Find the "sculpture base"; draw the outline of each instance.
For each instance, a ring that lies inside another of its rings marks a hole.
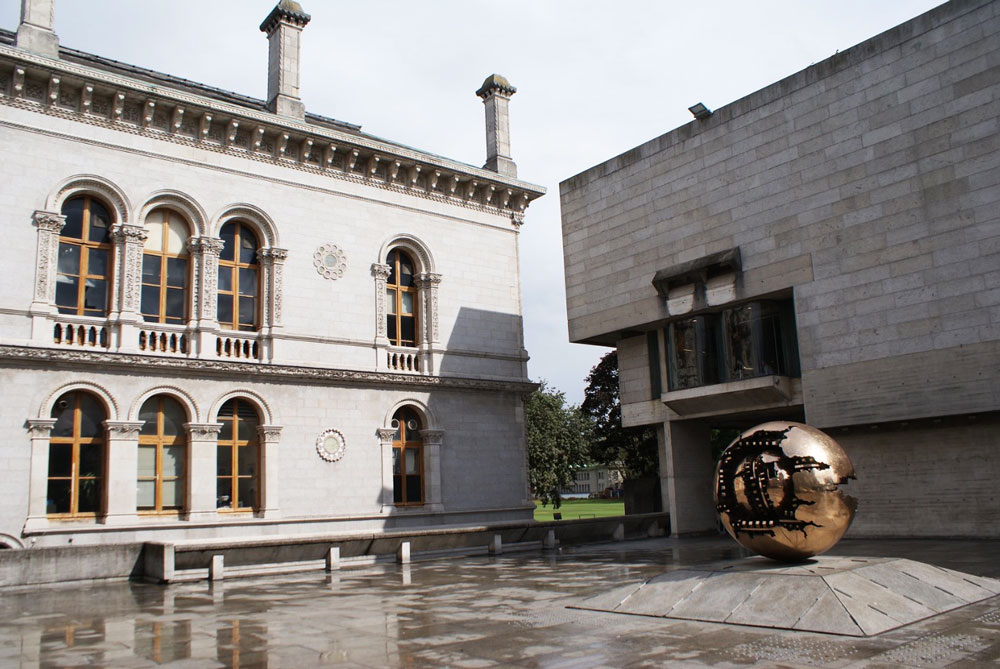
[[[864,637],[874,635],[971,604],[1000,594],[1000,581],[966,574],[906,559],[820,556],[801,564],[789,565],[758,557],[716,563],[664,573],[644,583],[628,585],[587,599],[572,608],[609,612]]]

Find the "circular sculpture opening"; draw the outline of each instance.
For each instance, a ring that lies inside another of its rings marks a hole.
[[[843,492],[839,487],[855,477],[853,466],[847,455],[836,441],[818,429],[799,423],[778,421],[762,424],[742,433],[723,452],[715,471],[715,504],[722,524],[735,540],[753,552],[780,561],[797,562],[825,552],[835,545],[847,530],[855,515],[857,501]]]

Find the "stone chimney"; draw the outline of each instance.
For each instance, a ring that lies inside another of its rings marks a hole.
[[[483,99],[486,113],[486,128],[487,158],[484,168],[506,176],[517,177],[517,166],[511,158],[508,103],[516,90],[502,75],[494,74],[486,79],[476,94]]]
[[[21,0],[21,21],[15,37],[15,46],[32,53],[54,59],[58,58],[59,46],[58,38],[53,29],[54,15],[54,0]]]
[[[311,17],[304,13],[299,3],[292,0],[281,0],[270,13],[260,26],[260,30],[266,33],[269,41],[268,76],[268,106],[271,111],[281,115],[304,119],[305,109],[299,95],[300,36],[303,28],[307,25]]]

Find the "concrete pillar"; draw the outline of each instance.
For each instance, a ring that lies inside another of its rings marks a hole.
[[[213,521],[217,519],[217,451],[218,437],[222,427],[222,423],[187,423],[183,426],[188,430],[188,454],[189,470],[187,519],[193,521]]]
[[[714,470],[709,439],[709,428],[707,424],[694,421],[666,421],[658,432],[661,473],[661,493],[665,495],[664,506],[670,512],[671,535],[675,537],[714,531],[717,527],[712,488]]]
[[[212,555],[209,571],[209,581],[220,581],[224,579],[224,555]]]
[[[258,441],[261,452],[261,505],[260,510],[263,517],[269,519],[280,518],[279,491],[279,484],[280,472],[279,468],[280,456],[278,452],[282,427],[273,425],[263,425],[258,427]]]
[[[15,47],[43,56],[55,59],[59,57],[59,41],[57,36],[54,32],[54,0],[21,0],[21,18],[15,39]]]
[[[543,547],[546,549],[554,549],[556,546],[556,536],[554,530],[548,530],[543,541]]]
[[[107,429],[106,472],[105,490],[106,494],[106,524],[130,523],[137,521],[137,517],[138,435],[145,422],[115,421],[106,420],[104,423]]]
[[[381,428],[376,431],[379,441],[381,453],[382,465],[382,502],[381,511],[384,512],[394,508],[393,485],[393,465],[392,461],[393,439],[396,431],[390,428]]]
[[[612,536],[613,540],[618,541],[624,541],[625,537],[624,525],[620,522],[615,528]]]
[[[484,168],[506,176],[517,177],[517,166],[511,158],[508,104],[512,95],[517,91],[502,75],[494,74],[486,79],[476,94],[483,99],[486,115],[486,128],[487,158]]]
[[[490,555],[499,555],[503,553],[502,544],[502,536],[499,534],[494,534],[488,548]]]
[[[31,444],[30,462],[28,510],[25,529],[43,527],[47,525],[47,499],[49,455],[49,440],[51,431],[57,420],[53,419],[29,419],[27,423]]]
[[[327,552],[325,569],[328,572],[336,570],[340,568],[340,547],[330,547]]]
[[[401,564],[407,564],[410,562],[411,548],[410,542],[404,540],[397,551],[397,561]]]
[[[303,119],[305,115],[305,109],[299,95],[300,41],[302,29],[307,25],[311,17],[303,12],[299,3],[292,0],[281,0],[270,13],[260,26],[260,30],[266,33],[269,41],[268,70],[268,107],[277,114]]]

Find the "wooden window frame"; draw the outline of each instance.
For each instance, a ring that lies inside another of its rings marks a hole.
[[[217,300],[229,299],[232,303],[233,315],[233,320],[229,322],[218,321],[221,328],[235,331],[256,332],[260,330],[261,292],[261,266],[256,256],[261,248],[259,236],[253,228],[241,221],[230,221],[223,226],[220,232],[230,225],[235,226],[233,260],[225,260],[220,256],[218,263],[219,270],[228,269],[231,273],[231,290],[224,290],[220,287],[217,291]],[[244,324],[239,321],[239,297],[252,297],[254,301],[254,322],[250,324]],[[244,231],[253,238],[256,250],[254,262],[244,263],[239,261],[241,241],[244,237]],[[255,274],[255,292],[252,296],[240,291],[239,274],[239,269],[246,269],[253,270]]]
[[[398,424],[396,435],[393,440],[393,458],[395,463],[397,454],[400,467],[400,474],[393,473],[394,495],[394,506],[422,506],[425,502],[425,486],[423,440],[420,436],[422,425],[420,417],[411,409],[404,408],[396,412],[393,418]],[[412,474],[406,470],[406,456],[408,451],[416,451],[416,461],[418,465],[418,474],[420,478],[420,496],[418,500],[411,500],[407,498],[407,484],[406,477]],[[406,423],[408,418],[415,420],[417,424],[416,433],[417,439],[411,439],[410,429]],[[399,483],[400,501],[395,501],[395,483],[398,475]]]
[[[114,223],[112,208],[108,206],[100,199],[88,194],[71,197],[63,205],[63,212],[68,204],[79,199],[84,200],[82,215],[80,238],[66,237],[60,234],[58,242],[59,247],[63,244],[80,247],[79,274],[70,274],[59,271],[57,259],[56,276],[56,286],[58,286],[58,275],[75,277],[77,284],[77,302],[74,312],[64,311],[74,308],[66,306],[61,306],[57,303],[58,289],[53,295],[53,302],[60,314],[106,318],[111,311],[115,253],[113,242],[103,243],[88,241],[90,229],[91,205],[95,200],[108,212],[109,232]],[[105,301],[105,309],[100,313],[85,308],[85,293],[87,279],[96,279],[105,281],[107,286]],[[91,250],[103,250],[107,252],[107,275],[89,275],[90,255]]]
[[[160,222],[161,230],[161,251],[143,250],[143,265],[147,256],[160,258],[160,280],[158,284],[148,283],[141,279],[141,288],[157,286],[159,294],[157,314],[142,312],[142,290],[140,290],[140,314],[146,322],[167,324],[166,303],[168,289],[179,286],[169,286],[167,268],[169,259],[183,259],[186,267],[184,285],[179,287],[183,290],[184,312],[179,322],[175,321],[168,322],[174,325],[185,325],[189,319],[189,299],[188,288],[190,284],[191,268],[190,254],[183,252],[179,254],[171,254],[166,251],[169,232],[169,225],[170,217],[175,216],[187,226],[187,221],[177,213],[165,207],[159,207],[149,214],[147,221],[154,215],[161,214],[163,218]]]
[[[420,342],[419,299],[419,290],[414,286],[401,286],[400,257],[405,257],[413,271],[410,276],[415,276],[417,267],[411,254],[404,249],[397,247],[390,250],[386,260],[391,269],[386,281],[387,319],[394,318],[396,337],[389,336],[389,327],[386,328],[386,335],[391,345],[403,347],[417,347]],[[402,339],[402,321],[403,317],[412,317],[414,325],[414,337],[412,341]],[[413,313],[403,313],[403,293],[411,294],[413,298]],[[389,278],[394,278],[396,283],[390,283]]]
[[[179,514],[184,510],[186,504],[176,507],[163,507],[163,482],[167,480],[180,481],[185,491],[185,501],[187,497],[186,487],[189,476],[189,451],[185,434],[172,435],[163,435],[164,411],[164,400],[170,400],[176,402],[173,398],[157,395],[145,401],[157,400],[156,418],[157,422],[155,435],[140,435],[138,439],[138,447],[151,446],[156,448],[155,467],[155,475],[151,477],[137,477],[137,481],[155,481],[154,508],[137,506],[137,511],[142,514]],[[169,477],[164,476],[162,459],[164,446],[184,446],[184,472],[181,476]]]
[[[261,470],[262,454],[259,436],[249,440],[239,440],[239,407],[241,403],[251,407],[257,417],[257,426],[260,426],[259,413],[254,405],[246,400],[239,398],[234,398],[224,403],[223,408],[232,401],[233,411],[231,416],[222,415],[221,408],[217,419],[219,423],[231,422],[231,439],[224,440],[220,437],[217,442],[217,447],[230,447],[230,458],[231,474],[220,476],[217,463],[216,481],[226,479],[230,480],[230,505],[226,507],[217,506],[218,512],[257,512],[260,508],[262,484],[263,479]],[[240,476],[239,471],[239,447],[256,446],[256,453],[255,474]],[[255,499],[251,507],[240,507],[236,506],[239,500],[239,480],[257,480]],[[218,491],[218,483],[215,490]]]
[[[50,436],[49,445],[72,445],[70,476],[51,476],[51,469],[47,469],[46,491],[50,481],[70,481],[70,511],[66,512],[46,513],[49,518],[95,518],[103,513],[106,504],[104,487],[107,474],[107,441],[104,435],[97,437],[80,437],[82,411],[81,406],[81,397],[86,393],[82,391],[71,391],[59,397],[57,403],[68,395],[72,396],[74,404],[73,433],[71,437],[62,437]],[[101,459],[101,473],[97,476],[80,477],[80,449],[82,445],[91,446],[98,445],[102,448]],[[79,506],[81,481],[96,481],[99,488],[99,499],[98,510],[91,512],[79,512]],[[98,424],[103,424],[106,414],[102,413]],[[94,398],[99,406],[100,401]]]

